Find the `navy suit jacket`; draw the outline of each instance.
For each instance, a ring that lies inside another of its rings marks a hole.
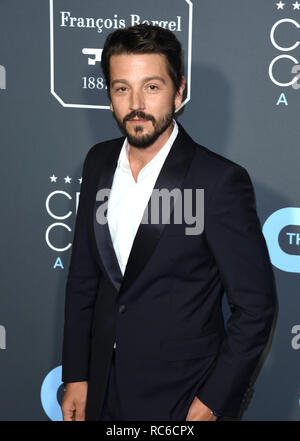
[[[124,420],[185,420],[190,404],[195,396],[216,412],[228,417],[238,417],[243,399],[248,390],[253,374],[268,340],[272,326],[276,303],[274,278],[267,248],[256,209],[253,187],[246,169],[194,142],[179,123],[179,133],[166,159],[155,184],[154,189],[204,189],[204,228],[201,235],[185,235],[185,223],[141,223],[135,237],[124,275],[122,275],[114,250],[108,226],[97,222],[96,213],[102,202],[95,199],[98,190],[111,187],[118,158],[124,139],[120,138],[97,144],[88,151],[83,168],[83,176],[66,290],[65,317],[62,366],[64,382],[88,381],[86,420],[99,420],[108,380],[113,347],[116,340],[116,379]],[[222,297],[225,291],[232,314],[225,325],[222,312]]]

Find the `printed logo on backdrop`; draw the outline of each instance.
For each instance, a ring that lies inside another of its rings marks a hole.
[[[2,325],[0,325],[0,349],[2,350],[6,349],[6,330],[4,326]]]
[[[268,247],[271,263],[280,270],[293,273],[300,273],[300,207],[287,207],[275,211],[265,222],[262,230],[266,240]]]
[[[6,88],[6,70],[4,66],[2,65],[0,65],[0,90],[5,90]]]
[[[46,197],[45,204],[45,208],[49,218],[49,222],[46,228],[45,235],[45,240],[47,245],[55,254],[53,265],[53,269],[64,269],[64,253],[68,251],[71,247],[74,232],[72,230],[76,216],[79,201],[80,191],[80,186],[83,178],[66,176],[56,176],[53,172],[52,176],[48,176],[49,184],[49,191]]]
[[[50,0],[50,45],[51,67],[51,93],[62,106],[76,108],[109,109],[109,101],[100,63],[105,39],[112,31],[141,23],[154,24],[168,29],[175,33],[183,47],[185,60],[185,76],[187,80],[186,97],[181,106],[185,105],[191,98],[192,31],[193,7],[192,0],[159,0],[155,8],[155,2],[142,2],[135,0],[101,2],[97,0]]]
[[[61,405],[63,395],[63,391],[64,387],[62,381],[62,366],[58,366],[50,371],[46,376],[43,381],[41,388],[40,397],[43,409],[50,420],[55,421],[61,421],[63,420],[62,416]]]
[[[272,25],[270,32],[270,41],[278,53],[270,62],[268,73],[272,83],[281,88],[290,88],[297,91],[300,87],[300,49],[299,45],[300,11],[300,3],[297,1],[290,3],[281,1],[274,4],[279,16],[278,20]],[[285,91],[280,93],[277,99],[277,106],[281,105],[288,106],[288,93]]]

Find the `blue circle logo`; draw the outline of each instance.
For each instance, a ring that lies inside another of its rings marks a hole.
[[[62,366],[58,366],[49,372],[45,378],[42,384],[41,391],[41,402],[44,410],[48,417],[53,421],[63,421],[61,408],[57,398],[57,394],[59,389],[62,384]]]
[[[279,243],[279,236],[281,231],[288,226],[300,226],[300,207],[287,207],[275,211],[265,222],[262,229],[266,240],[272,264],[282,271],[289,272],[300,273],[300,255],[287,252],[288,248],[295,244],[299,246],[300,238],[300,233],[285,231],[286,243],[286,250],[283,250]]]

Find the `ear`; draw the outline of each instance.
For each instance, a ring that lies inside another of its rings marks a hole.
[[[114,111],[112,103],[110,103],[110,110],[113,112]]]
[[[174,105],[175,103],[175,108],[176,110],[181,106],[183,97],[183,93],[185,89],[186,85],[186,80],[184,76],[182,76],[181,79],[181,84],[179,89],[176,93],[175,100]]]

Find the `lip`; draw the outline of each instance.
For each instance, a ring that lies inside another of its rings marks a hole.
[[[142,119],[131,119],[127,121],[132,122],[146,122],[150,120]]]

